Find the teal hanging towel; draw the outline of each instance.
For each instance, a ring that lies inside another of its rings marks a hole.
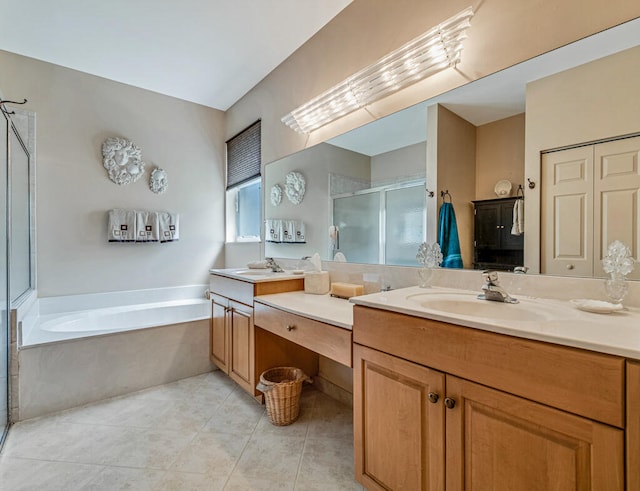
[[[443,259],[440,266],[444,268],[463,268],[456,218],[452,203],[448,202],[444,202],[441,207],[439,216],[438,237],[438,242],[442,251]]]

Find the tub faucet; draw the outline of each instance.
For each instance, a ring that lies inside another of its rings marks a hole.
[[[482,273],[484,282],[482,289],[484,293],[477,296],[481,299],[506,303],[518,303],[518,300],[512,297],[500,286],[497,271],[488,270]]]
[[[270,257],[266,257],[265,260],[268,267],[271,268],[272,272],[284,272],[282,268],[277,263],[274,259]]]

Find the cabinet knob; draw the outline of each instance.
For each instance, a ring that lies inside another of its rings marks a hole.
[[[456,403],[455,399],[449,398],[448,397],[444,399],[444,404],[448,409],[452,409],[455,407]]]
[[[286,327],[287,331],[293,331],[295,329],[295,325],[287,325]]]
[[[566,269],[570,270],[574,269],[574,265],[570,264],[569,263],[566,267]]]
[[[432,403],[437,403],[439,399],[439,395],[438,394],[433,392],[429,392],[428,395],[428,400]]]

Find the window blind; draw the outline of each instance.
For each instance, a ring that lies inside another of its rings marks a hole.
[[[227,190],[232,188],[260,175],[261,173],[261,120],[253,124],[226,142],[227,150]]]

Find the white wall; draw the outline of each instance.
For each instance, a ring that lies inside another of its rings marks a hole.
[[[0,51],[0,84],[6,97],[13,100],[28,99],[27,109],[37,113],[37,222],[38,287],[40,296],[48,296],[162,287],[204,283],[208,281],[208,268],[224,266],[224,114],[219,111],[17,55]],[[180,242],[165,244],[108,244],[106,234],[107,210],[116,207],[180,212]],[[137,182],[120,187],[111,181],[102,165],[101,144],[110,136],[126,137],[140,147],[147,171]],[[170,186],[165,194],[157,195],[148,190],[148,173],[156,166],[166,169]]]

